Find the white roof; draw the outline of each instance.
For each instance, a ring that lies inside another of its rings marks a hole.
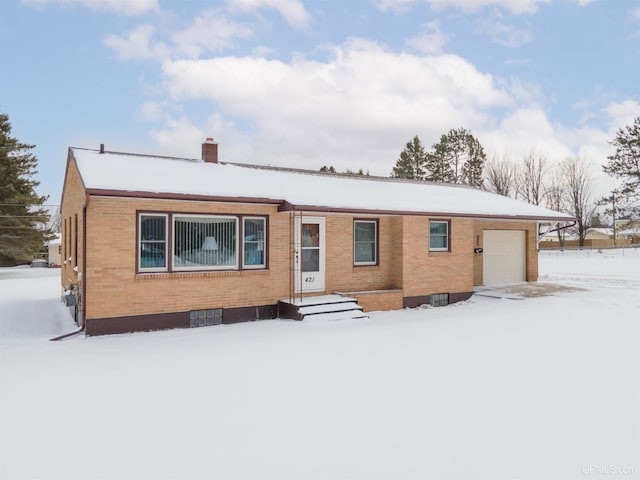
[[[51,246],[60,245],[61,243],[61,235],[60,233],[56,233],[54,238],[47,242],[45,242],[46,247],[47,246]]]
[[[216,164],[195,160],[110,152],[101,153],[91,150],[71,148],[86,189],[97,195],[101,191],[178,195],[211,197],[242,201],[253,199],[289,204],[299,210],[372,212],[417,214],[424,213],[457,216],[524,218],[542,220],[571,220],[571,216],[478,189],[457,185],[400,181],[371,177],[354,177],[232,164]]]

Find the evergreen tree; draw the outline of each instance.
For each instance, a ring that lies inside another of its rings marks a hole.
[[[392,172],[391,177],[395,178],[399,178],[420,180],[424,180],[425,176],[425,170],[426,154],[423,146],[417,134],[412,140],[407,143],[405,148],[400,154],[400,156],[395,165]]]
[[[30,262],[38,253],[43,251],[45,242],[51,238],[51,233],[47,225],[49,218],[47,209],[41,207],[48,197],[37,195],[34,189],[40,183],[32,178],[36,173],[37,159],[30,151],[35,146],[22,143],[11,136],[11,125],[7,114],[0,113],[0,266],[11,266]]]
[[[614,155],[608,157],[608,161],[603,167],[604,172],[622,181],[621,193],[633,196],[640,196],[640,116],[635,118],[632,126],[628,126],[617,131],[615,139],[611,143],[616,149]]]
[[[438,182],[461,183],[477,187],[483,187],[483,169],[486,159],[486,155],[480,142],[467,130],[461,129],[452,129],[441,137],[439,142],[433,145],[432,150],[426,157],[426,180]]]

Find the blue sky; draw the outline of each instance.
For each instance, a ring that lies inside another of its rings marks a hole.
[[[448,129],[466,127],[481,141],[489,155],[508,155],[514,162],[530,151],[547,156],[551,165],[576,154],[592,162],[597,189],[603,193],[614,184],[600,173],[616,130],[640,115],[640,2],[635,0],[279,0],[174,1],[156,0],[0,0],[0,111],[9,114],[15,137],[38,146],[40,193],[50,194],[50,203],[59,203],[68,146],[97,148],[103,142],[108,150],[199,157],[203,138],[213,136],[220,144],[220,160],[317,169],[330,163],[339,169],[366,169],[373,174],[388,175],[405,143],[417,133],[428,148]]]

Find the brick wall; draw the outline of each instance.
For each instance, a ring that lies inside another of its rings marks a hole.
[[[289,286],[289,214],[279,214],[275,206],[224,203],[92,197],[87,212],[87,318],[99,318],[184,311],[201,309],[263,305],[276,303],[278,299],[288,296]],[[204,214],[265,215],[268,219],[268,243],[267,248],[268,270],[150,273],[136,273],[136,224],[138,211]],[[279,242],[272,239],[286,239]]]
[[[439,293],[468,292],[473,289],[473,248],[471,234],[473,230],[473,220],[467,219],[450,219],[450,249],[446,252],[429,252],[429,218],[414,216],[403,217],[403,284],[404,296],[409,297]],[[440,218],[431,218],[431,220],[449,220]]]
[[[74,161],[68,161],[61,206],[62,240],[61,284],[64,289],[71,284],[82,286],[84,268],[83,261],[83,235],[84,231],[83,218],[83,208],[86,198],[84,188]]]

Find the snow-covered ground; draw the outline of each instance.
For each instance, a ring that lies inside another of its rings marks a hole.
[[[640,478],[640,248],[605,252],[541,252],[540,281],[579,288],[549,296],[514,300],[475,296],[470,301],[448,307],[373,313],[369,320],[300,322],[277,320],[186,330],[89,338],[77,337],[59,343],[47,339],[75,328],[59,297],[58,271],[43,269],[0,269],[1,425],[0,478],[9,479],[441,479]]]

